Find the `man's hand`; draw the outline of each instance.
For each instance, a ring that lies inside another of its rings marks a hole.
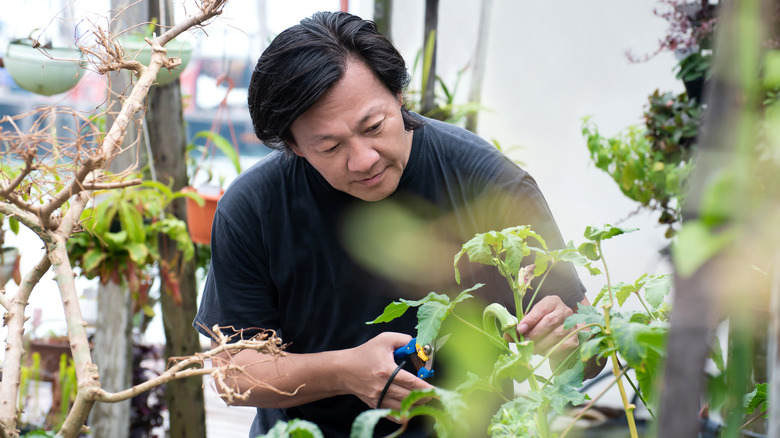
[[[550,349],[567,336],[574,329],[564,330],[563,325],[565,319],[572,315],[573,311],[557,296],[552,295],[543,298],[533,306],[517,325],[517,332],[534,342],[535,354],[544,355],[548,353]],[[568,357],[571,352],[578,347],[578,339],[573,334],[550,355],[551,366],[553,370]]]
[[[353,365],[350,369],[344,371],[350,376],[347,380],[348,391],[358,397],[371,408],[376,408],[380,395],[393,371],[397,368],[393,355],[395,350],[406,345],[412,338],[408,335],[397,333],[387,332],[378,335],[365,343],[350,350],[350,356],[354,358]],[[382,401],[381,408],[400,409],[401,402],[413,389],[425,389],[433,387],[416,376],[404,370],[400,370],[391,383]]]

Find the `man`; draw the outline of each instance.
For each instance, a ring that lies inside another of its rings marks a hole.
[[[413,311],[389,324],[368,325],[393,299],[423,297],[435,282],[440,292],[454,290],[451,262],[460,245],[476,233],[528,223],[553,246],[564,245],[548,208],[533,179],[484,140],[464,130],[416,115],[404,108],[402,91],[409,81],[402,57],[371,23],[345,13],[319,13],[280,34],[258,60],[249,89],[249,107],[257,137],[276,151],[235,179],[219,203],[212,230],[212,263],[195,326],[231,326],[247,337],[262,329],[275,329],[287,345],[287,355],[271,360],[254,351],[244,351],[230,358],[255,380],[295,395],[289,396],[237,377],[235,386],[252,390],[246,404],[260,408],[251,435],[269,430],[277,419],[302,418],[317,423],[326,436],[348,436],[351,423],[361,411],[375,407],[395,365],[392,351],[407,344],[416,330]],[[585,302],[584,289],[571,266],[561,265],[548,277],[531,312],[520,323],[517,330],[536,342],[540,352],[549,348],[566,335],[561,324],[578,302]],[[405,275],[415,267],[384,269],[388,263],[369,260],[390,245],[419,239],[402,239],[407,227],[392,228],[398,222],[418,225],[420,239],[434,238],[401,254],[399,263],[445,241],[442,257],[417,257],[433,261],[418,277]],[[480,298],[514,307],[504,279],[492,271],[464,265],[464,282],[467,287],[479,281],[487,283]],[[430,384],[403,370],[392,381],[380,406],[397,409],[410,390],[428,388]],[[366,251],[365,240],[386,234],[390,238]],[[385,435],[399,427],[383,419],[377,430]],[[407,436],[425,436],[425,429],[410,426]],[[573,336],[562,351],[563,356],[577,345]],[[382,225],[367,231],[360,227],[372,221]],[[440,275],[442,264],[450,271],[446,278]],[[399,220],[385,220],[400,210]]]

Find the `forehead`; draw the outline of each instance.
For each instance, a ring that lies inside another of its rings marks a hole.
[[[295,120],[291,126],[291,131],[297,141],[310,141],[319,139],[324,136],[331,136],[341,129],[355,129],[363,124],[371,122],[374,115],[383,113],[393,108],[399,101],[399,97],[393,95],[368,66],[361,61],[351,58],[347,62],[344,76],[336,82],[309,108]]]

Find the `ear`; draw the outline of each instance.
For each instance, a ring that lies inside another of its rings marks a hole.
[[[300,150],[298,146],[295,142],[290,132],[290,135],[284,136],[282,139],[287,147],[296,155],[302,157],[303,157],[303,155]]]
[[[399,104],[399,106],[403,106],[403,95],[402,93],[398,93],[397,97]]]

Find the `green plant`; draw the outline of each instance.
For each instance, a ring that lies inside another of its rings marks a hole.
[[[681,221],[680,210],[683,199],[684,185],[692,168],[692,159],[701,118],[701,106],[694,101],[689,100],[685,94],[661,93],[656,90],[649,98],[644,115],[645,127],[633,126],[615,137],[603,137],[588,117],[583,120],[582,133],[595,166],[609,174],[627,197],[638,202],[643,206],[661,211],[659,222],[668,226],[667,238],[675,234],[674,225]]]
[[[64,353],[60,357],[58,378],[60,401],[54,405],[59,408],[55,414],[52,422],[52,429],[57,430],[62,426],[72,405],[76,398],[78,384],[76,377],[75,367],[72,359],[68,358]]]
[[[703,54],[697,51],[692,53],[685,57],[676,65],[675,70],[677,69],[676,78],[685,81],[692,81],[700,78],[707,79],[711,76],[712,54]]]
[[[463,303],[470,303],[482,285],[478,284],[463,291],[454,298],[433,292],[421,300],[401,300],[389,304],[381,315],[368,324],[387,322],[399,317],[411,308],[417,307],[417,341],[422,344],[434,345],[438,355],[449,348],[464,351],[448,363],[474,363],[473,358],[485,352],[479,345],[491,345],[498,350],[497,360],[488,360],[486,368],[468,369],[465,379],[452,390],[440,388],[412,392],[398,411],[382,409],[366,411],[354,421],[351,437],[371,436],[379,418],[389,415],[401,421],[400,434],[407,420],[417,416],[434,417],[438,435],[443,437],[469,435],[469,410],[478,410],[470,400],[490,393],[504,402],[493,415],[487,431],[492,437],[566,437],[571,431],[575,422],[603,393],[590,402],[564,430],[554,430],[553,420],[563,414],[568,405],[581,405],[589,398],[577,390],[583,384],[584,364],[593,358],[611,357],[614,384],[618,384],[632,437],[638,436],[632,415],[635,406],[629,402],[623,382],[629,382],[651,411],[655,398],[655,378],[660,368],[666,334],[668,309],[664,301],[671,285],[667,276],[644,275],[631,284],[612,283],[602,250],[602,242],[629,231],[610,226],[601,229],[588,227],[585,233],[586,241],[577,247],[572,243],[559,250],[549,250],[544,240],[526,225],[475,235],[454,258],[456,280],[461,281],[457,262],[465,256],[472,262],[495,267],[506,280],[514,297],[516,312],[513,316],[503,305],[492,303],[483,308],[481,325],[468,317],[468,309]],[[580,346],[559,364],[551,364],[553,375],[549,378],[538,375],[539,370],[565,341],[560,342],[542,357],[534,355],[534,342],[517,335],[516,324],[531,308],[522,304],[529,293],[532,301],[556,263],[571,262],[584,267],[594,276],[603,272],[593,264],[601,261],[607,283],[592,306],[583,306],[565,322],[565,328],[572,329],[568,336],[579,336]],[[501,389],[506,382],[527,382],[531,390],[527,393],[505,394]],[[642,311],[618,311],[632,295],[642,303]],[[635,369],[638,382],[631,381],[625,373],[628,368]],[[602,299],[601,313],[596,306]],[[423,399],[432,400],[423,404],[417,403]]]
[[[424,116],[454,124],[462,123],[468,115],[473,114],[486,109],[477,102],[456,103],[455,99],[462,74],[467,70],[468,66],[458,71],[454,83],[448,86],[442,77],[436,75],[435,82],[438,86],[434,91],[434,108],[427,112],[422,112],[422,102],[426,92],[427,80],[430,73],[430,67],[433,61],[434,47],[436,35],[434,30],[428,37],[424,48],[417,53],[411,70],[414,75],[422,58],[421,71],[422,80],[420,90],[406,90],[410,99],[408,105],[411,110],[420,113]]]
[[[205,130],[195,133],[186,148],[186,157],[188,168],[194,169],[190,178],[190,185],[194,185],[196,181],[196,177],[202,169],[208,175],[204,183],[209,183],[213,181],[216,176],[219,187],[225,184],[225,175],[215,175],[211,166],[203,165],[205,161],[215,156],[216,152],[214,148],[218,149],[221,153],[225,155],[233,166],[237,174],[241,174],[242,168],[236,147],[227,139],[223,136],[215,132]],[[200,145],[195,141],[199,139],[205,139],[204,145]]]
[[[150,315],[151,309],[148,300],[148,292],[153,279],[152,270],[158,263],[163,280],[170,288],[174,301],[177,300],[178,289],[177,272],[179,262],[191,259],[195,253],[185,223],[166,211],[167,204],[180,197],[193,197],[192,193],[174,192],[167,186],[158,182],[144,181],[140,184],[120,190],[112,190],[100,193],[102,197],[96,205],[82,214],[82,232],[74,235],[68,241],[68,252],[72,265],[80,268],[83,275],[89,278],[99,277],[104,284],[112,280],[119,284],[126,284],[135,298],[136,308]],[[168,236],[182,252],[183,260],[161,265],[158,243],[161,234]]]

